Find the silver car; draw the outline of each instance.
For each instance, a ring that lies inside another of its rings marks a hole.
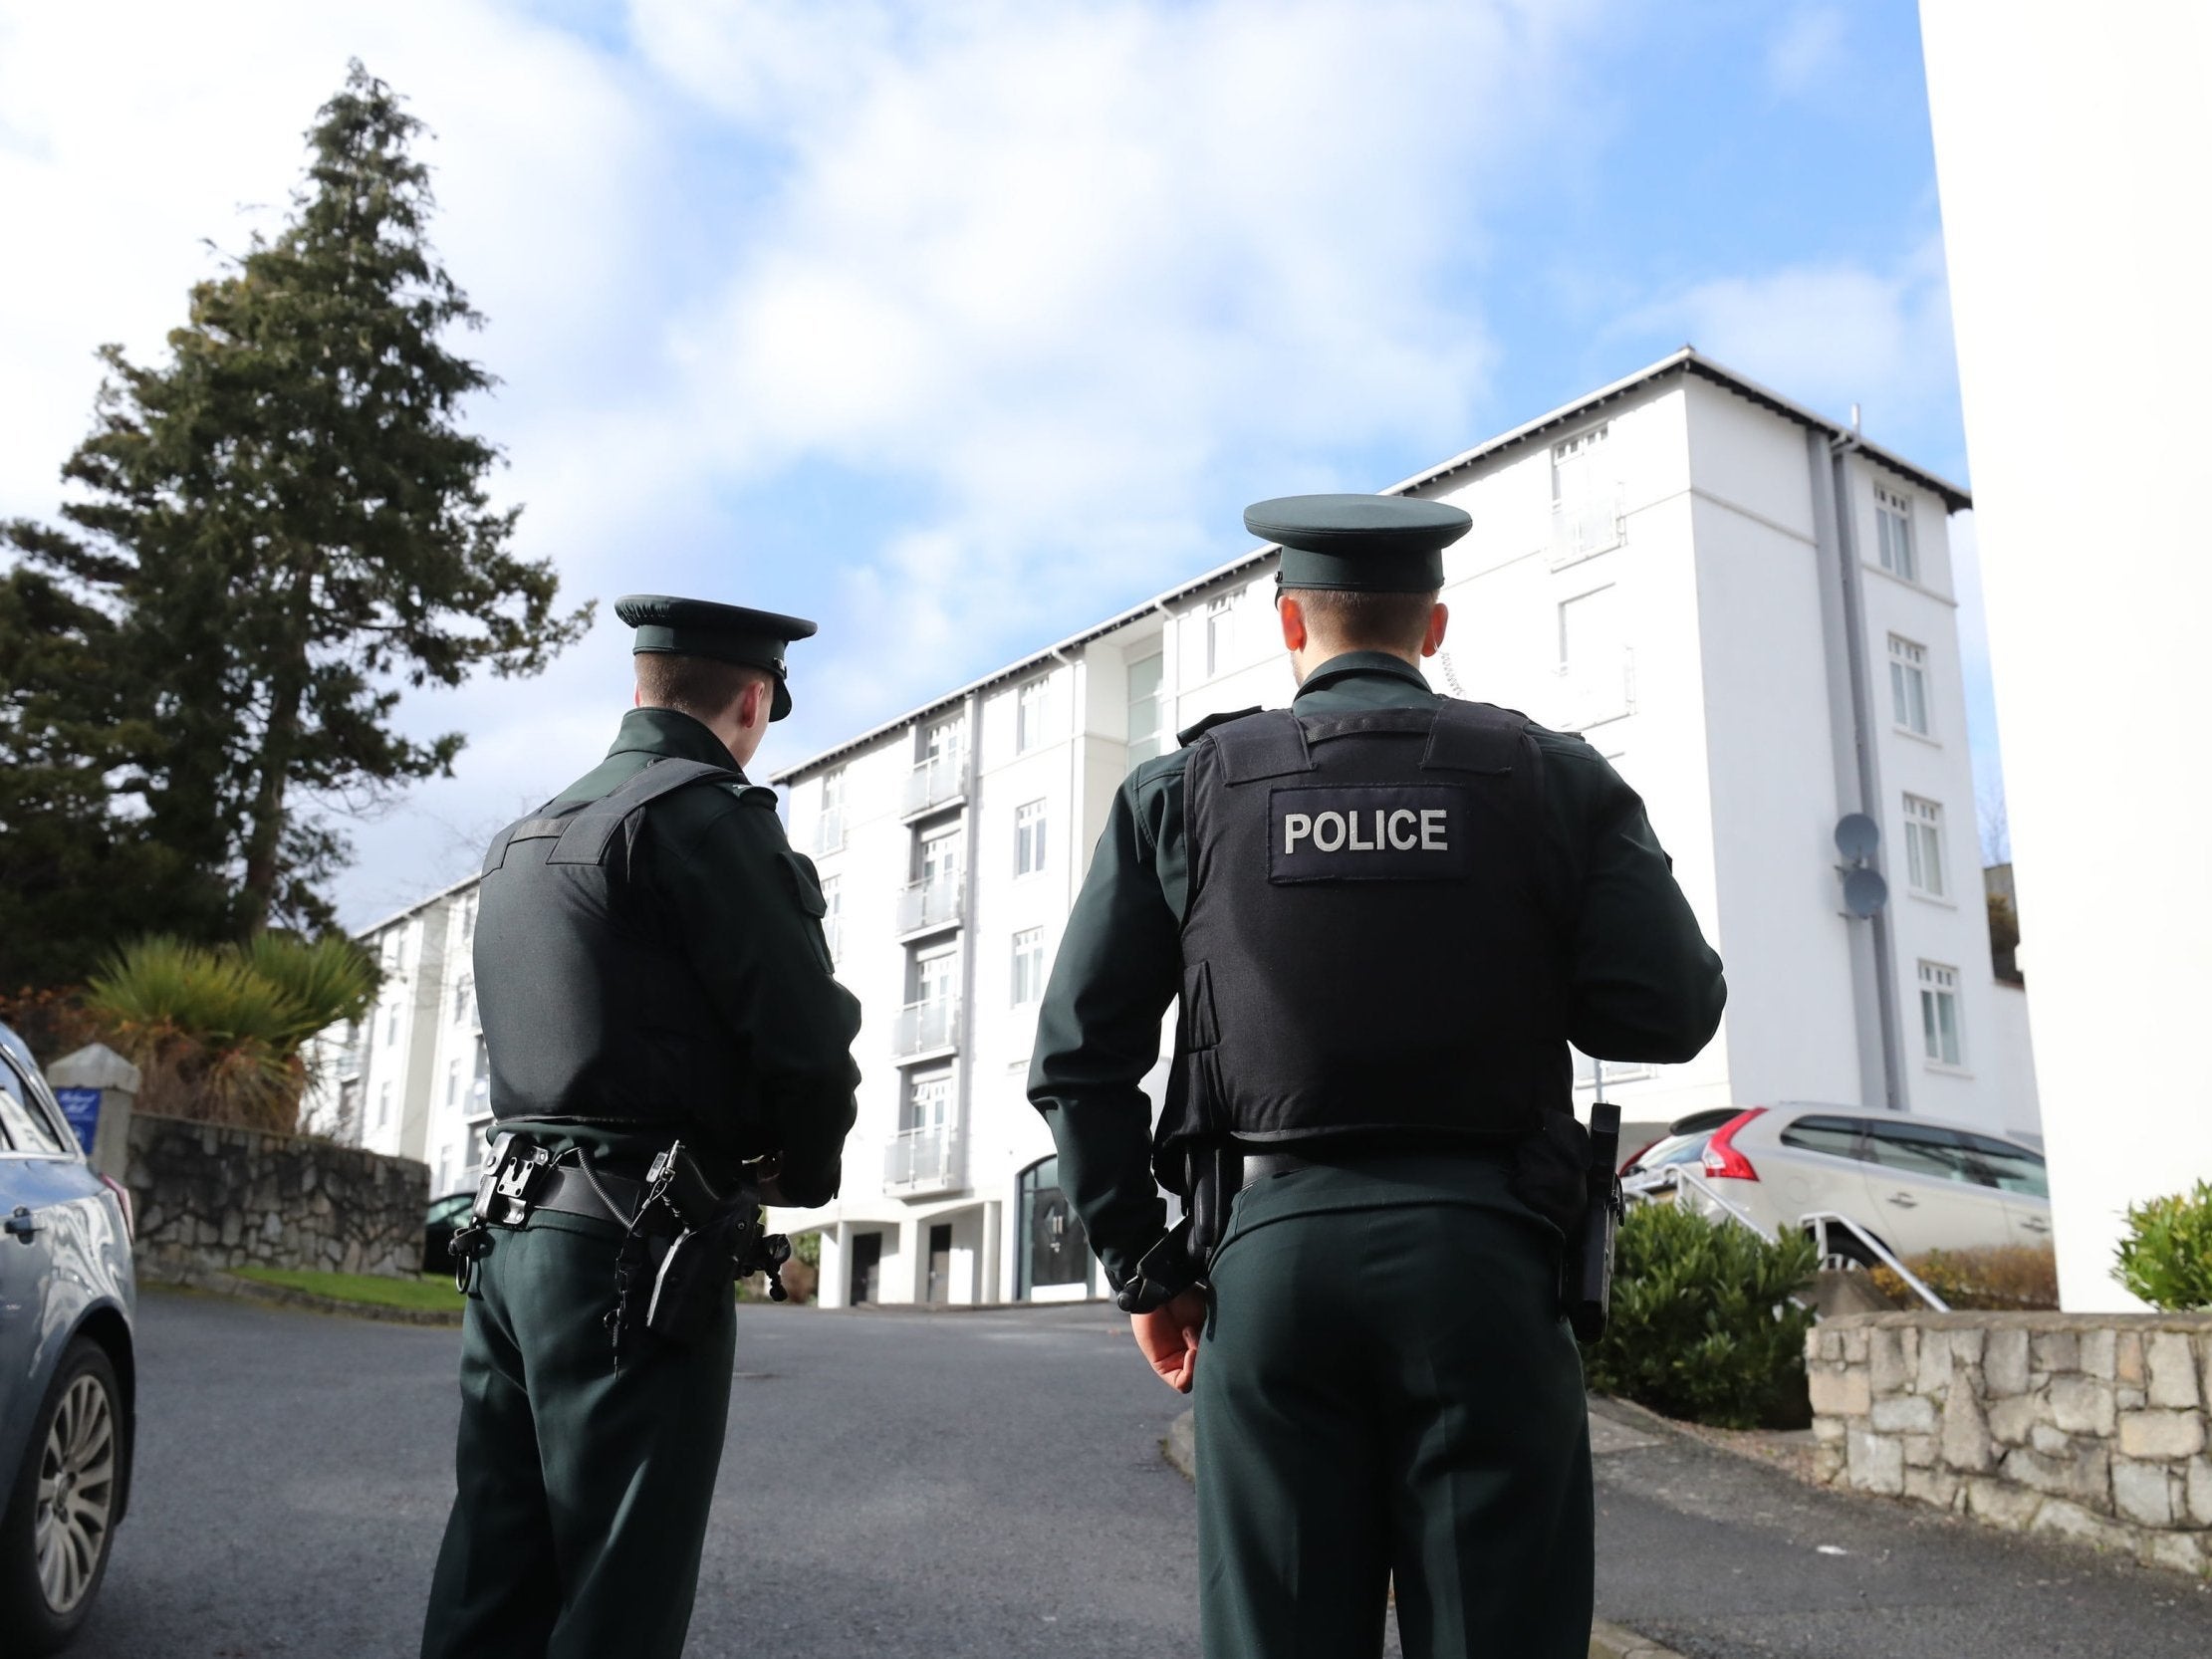
[[[2020,1141],[1956,1122],[1843,1106],[1797,1102],[1746,1108],[1717,1123],[1689,1123],[1632,1160],[1622,1183],[1633,1194],[1670,1188],[1674,1167],[1691,1166],[1707,1189],[1766,1232],[1802,1227],[1810,1215],[1841,1215],[1895,1256],[2010,1245],[2050,1246],[2051,1227],[2046,1166],[2042,1153]],[[1830,1252],[1871,1266],[1874,1255],[1846,1230],[1831,1229]]]
[[[126,1195],[120,1186],[93,1171],[28,1051],[8,1028],[0,1026],[0,1627],[8,1656],[52,1654],[70,1640],[92,1608],[128,1496],[134,1421],[133,1276]]]

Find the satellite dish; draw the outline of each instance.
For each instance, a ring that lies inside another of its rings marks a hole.
[[[1853,916],[1864,919],[1871,917],[1885,906],[1888,894],[1886,880],[1877,870],[1862,866],[1848,870],[1843,877],[1843,893],[1846,907]]]
[[[1835,843],[1843,856],[1857,862],[1862,862],[1873,854],[1880,842],[1880,831],[1873,819],[1862,813],[1850,813],[1839,821],[1834,833]]]

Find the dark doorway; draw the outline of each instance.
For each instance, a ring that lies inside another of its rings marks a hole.
[[[879,1298],[879,1277],[883,1238],[880,1231],[854,1235],[851,1242],[851,1267],[849,1304],[855,1305],[877,1302]]]
[[[1057,1158],[1046,1158],[1022,1173],[1019,1186],[1021,1239],[1018,1267],[1020,1272],[1019,1295],[1027,1298],[1039,1288],[1089,1284],[1091,1259],[1086,1232],[1070,1200],[1058,1185]]]
[[[953,1229],[950,1224],[935,1224],[929,1229],[925,1302],[932,1304],[948,1303]]]

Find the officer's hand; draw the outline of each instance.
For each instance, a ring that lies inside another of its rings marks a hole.
[[[1183,1292],[1154,1312],[1130,1315],[1135,1341],[1156,1373],[1179,1392],[1188,1393],[1192,1388],[1200,1336],[1209,1308],[1204,1292],[1194,1289]]]

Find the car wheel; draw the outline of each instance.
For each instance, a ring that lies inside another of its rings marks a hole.
[[[1866,1272],[1878,1265],[1878,1258],[1861,1240],[1847,1231],[1839,1228],[1830,1230],[1827,1253],[1820,1261],[1820,1270],[1836,1272]]]
[[[97,1343],[81,1338],[70,1346],[43,1403],[0,1525],[0,1624],[16,1634],[9,1644],[11,1654],[52,1654],[70,1640],[91,1609],[108,1563],[123,1467],[122,1398],[111,1361]]]

